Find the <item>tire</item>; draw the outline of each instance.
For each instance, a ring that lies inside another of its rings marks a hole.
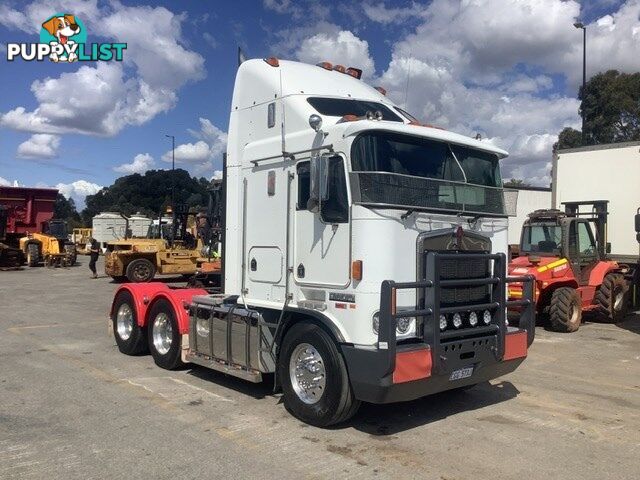
[[[27,263],[29,267],[36,267],[39,263],[39,249],[37,244],[27,244]]]
[[[129,263],[126,269],[126,276],[130,283],[143,283],[151,281],[154,277],[156,269],[153,263],[149,260],[145,258],[135,259]]]
[[[627,313],[628,305],[626,294],[629,288],[628,284],[624,279],[622,275],[611,273],[606,275],[595,296],[594,302],[597,306],[596,312],[606,321],[610,323],[616,323],[622,320]]]
[[[66,260],[67,266],[73,266],[76,264],[77,258],[77,253],[75,245],[72,244],[68,244],[64,246],[64,251],[66,256]]]
[[[346,421],[354,415],[359,407],[360,401],[355,398],[351,388],[345,363],[334,341],[325,331],[313,324],[303,323],[292,327],[286,334],[280,351],[278,363],[278,375],[282,386],[284,406],[294,416],[304,422],[319,427],[324,427]],[[304,389],[298,380],[293,379],[298,371],[303,376],[302,380],[315,380],[318,376],[322,376],[315,389]],[[309,371],[309,367],[320,367],[320,372]],[[299,363],[305,363],[303,355],[308,357],[306,369]],[[308,378],[315,373],[320,373],[314,378]]]
[[[132,295],[127,291],[122,291],[117,296],[114,303],[112,318],[114,336],[120,352],[127,355],[139,355],[147,352],[146,335],[146,328],[138,326],[137,313]]]
[[[568,287],[560,287],[553,291],[549,311],[549,318],[550,326],[553,331],[568,333],[578,331],[581,321],[582,315],[581,299],[578,293],[574,288]]]
[[[148,346],[155,363],[163,369],[172,370],[182,367],[184,365],[181,359],[181,337],[175,313],[171,304],[167,300],[159,299],[152,307],[149,314],[148,331]]]

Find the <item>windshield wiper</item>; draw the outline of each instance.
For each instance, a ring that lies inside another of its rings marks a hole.
[[[405,213],[400,216],[401,220],[405,220],[411,215],[415,212],[415,209],[408,209]]]

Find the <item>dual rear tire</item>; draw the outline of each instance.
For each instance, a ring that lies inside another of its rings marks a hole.
[[[115,299],[112,317],[114,335],[119,351],[127,355],[139,355],[147,353],[151,353],[155,363],[162,368],[171,370],[182,366],[181,355],[181,337],[173,309],[169,302],[163,299],[158,300],[152,307],[149,313],[149,323],[147,327],[141,327],[138,323],[137,313],[132,296],[128,291],[121,291]]]

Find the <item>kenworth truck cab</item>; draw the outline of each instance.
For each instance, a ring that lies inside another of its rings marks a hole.
[[[528,277],[506,278],[507,227],[499,162],[508,153],[490,144],[420,123],[392,103],[382,92],[360,81],[361,70],[323,63],[312,65],[270,58],[245,61],[239,66],[234,89],[224,170],[222,294],[194,288],[175,289],[156,283],[122,285],[116,293],[110,319],[120,351],[136,355],[148,349],[159,366],[171,369],[187,361],[256,382],[271,372],[282,389],[284,405],[293,415],[310,424],[324,426],[344,421],[355,413],[361,401],[384,403],[409,400],[440,391],[471,386],[512,372],[523,360],[534,337],[532,285]],[[523,297],[508,303],[506,296],[508,282],[523,282]],[[509,325],[506,318],[507,307],[522,312],[518,323]]]

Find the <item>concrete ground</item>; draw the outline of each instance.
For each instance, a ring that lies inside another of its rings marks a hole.
[[[128,357],[119,353],[112,338],[107,335],[106,317],[116,285],[109,278],[89,279],[86,257],[80,257],[81,265],[65,270],[30,269],[0,273],[0,479],[210,478],[231,479],[345,478],[496,479],[640,479],[640,316],[631,316],[619,325],[587,323],[575,334],[558,334],[539,329],[528,359],[514,374],[463,393],[445,393],[404,404],[381,406],[365,405],[350,423],[328,431],[304,425],[289,415],[267,385],[254,385],[201,368],[170,372],[156,368],[150,356]]]

